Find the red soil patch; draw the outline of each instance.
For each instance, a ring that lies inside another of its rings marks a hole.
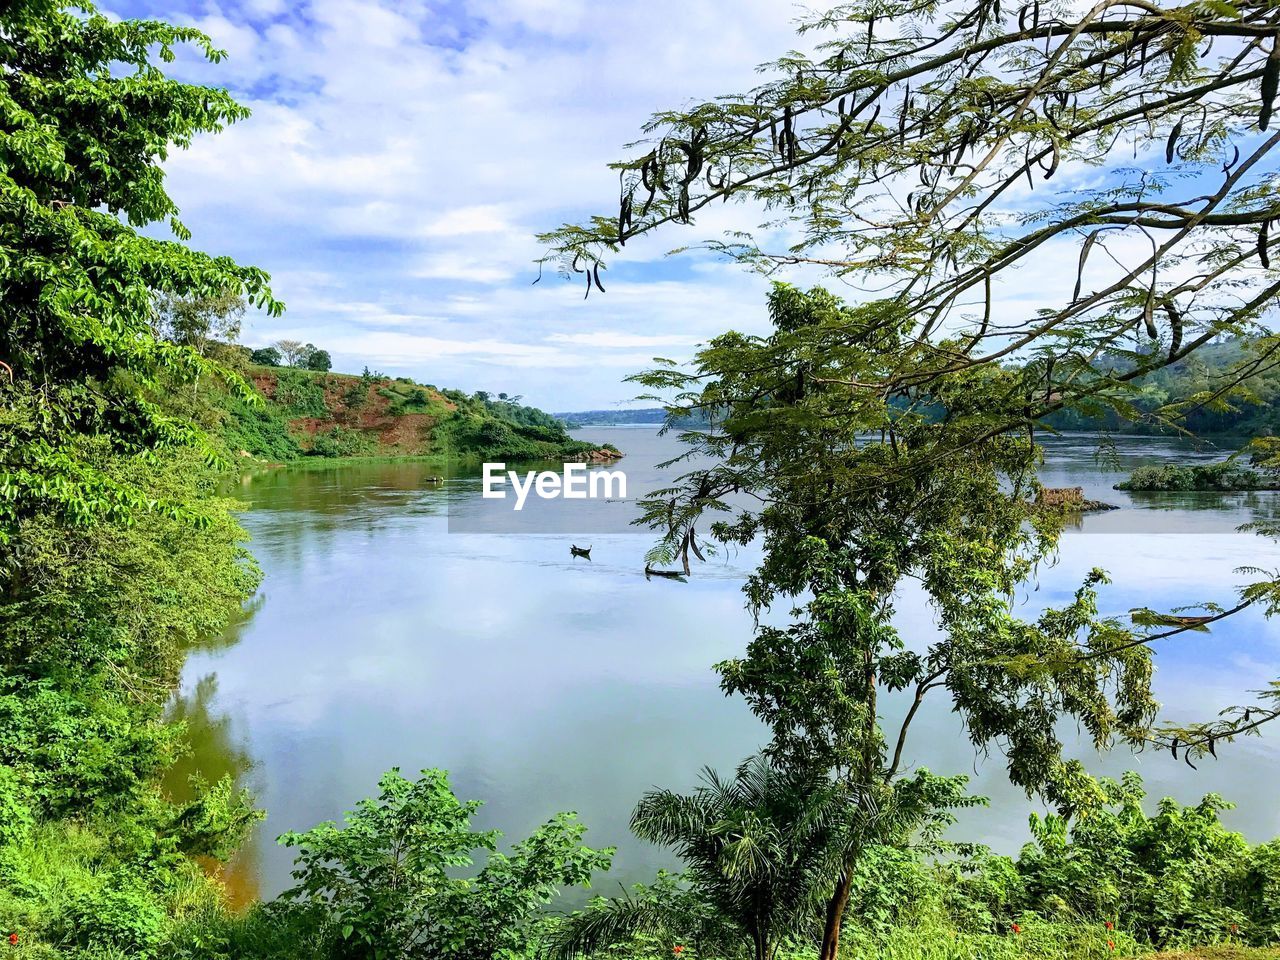
[[[362,377],[338,374],[316,374],[324,393],[324,403],[330,414],[327,418],[305,417],[290,420],[289,425],[296,433],[310,437],[336,426],[368,433],[376,433],[379,447],[399,455],[418,455],[429,451],[432,430],[438,419],[431,414],[421,413],[391,414],[390,409],[394,401],[379,392],[393,386],[393,380],[382,378],[370,381],[358,397],[350,398],[353,387],[362,384]],[[277,387],[277,376],[269,370],[258,370],[250,374],[254,386],[267,398],[274,398]],[[452,412],[457,406],[435,390],[425,387],[417,387],[427,393],[433,402]]]

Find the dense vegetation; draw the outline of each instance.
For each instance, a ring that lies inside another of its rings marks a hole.
[[[760,618],[740,655],[716,666],[725,694],[743,697],[770,734],[763,752],[687,796],[659,788],[642,798],[631,819],[637,835],[676,850],[685,871],[560,920],[542,909],[561,891],[607,868],[611,851],[583,846],[583,826],[562,813],[504,851],[437,770],[411,781],[393,770],[346,820],[280,838],[297,851],[295,887],[275,901],[233,914],[208,866],[227,859],[258,815],[230,778],[191,785],[189,800],[167,795],[160,776],[183,750],[183,727],[164,713],[186,651],[221,632],[260,576],[219,486],[237,457],[349,456],[394,449],[529,458],[572,451],[560,422],[515,400],[365,375],[331,375],[324,350],[285,340],[257,360],[233,342],[244,310],[280,311],[262,271],[189,249],[160,165],[169,152],[246,115],[225,91],[171,80],[160,68],[185,43],[215,62],[222,56],[197,29],[115,18],[53,0],[19,0],[0,9],[0,626],[0,929],[13,956],[55,958],[595,958],[1092,957],[1203,942],[1262,944],[1280,940],[1280,849],[1250,845],[1218,823],[1221,799],[1144,814],[1139,781],[1099,782],[1064,752],[1060,729],[1074,719],[1100,748],[1153,743],[1197,758],[1275,718],[1277,693],[1189,728],[1161,729],[1151,691],[1153,645],[1231,611],[1177,625],[1149,610],[1127,622],[1099,613],[1106,575],[1093,570],[1063,606],[1026,613],[1011,603],[1057,546],[1058,519],[1035,509],[1036,426],[1065,408],[1143,419],[1128,397],[1223,335],[1242,336],[1242,360],[1199,409],[1240,394],[1277,348],[1254,324],[1271,297],[1268,224],[1277,217],[1271,185],[1238,181],[1277,138],[1224,165],[1224,184],[1194,211],[1136,188],[1113,188],[1020,223],[1051,235],[1087,226],[1193,233],[1204,274],[1188,288],[1119,281],[1038,318],[1025,343],[1031,362],[1004,366],[990,317],[991,278],[1040,242],[1006,235],[965,209],[973,241],[945,208],[1064,157],[1091,160],[1095,134],[1168,127],[1165,155],[1217,171],[1220,146],[1267,128],[1279,70],[1271,9],[1253,2],[1090,14],[1075,29],[982,2],[954,20],[929,6],[898,38],[871,44],[878,18],[916,16],[913,8],[842,6],[816,25],[837,30],[821,63],[795,58],[757,95],[660,117],[671,136],[624,170],[621,214],[555,234],[556,256],[599,288],[600,252],[738,190],[807,213],[806,239],[783,259],[811,259],[820,241],[846,245],[838,273],[892,266],[908,273],[903,296],[849,306],[822,290],[773,289],[767,335],[716,337],[686,369],[667,364],[638,378],[664,399],[670,425],[715,410],[720,428],[683,437],[704,465],[645,503],[657,563],[759,540],[765,557],[744,587],[749,608],[790,610],[780,625]],[[976,749],[1002,751],[1010,780],[1054,806],[1016,861],[945,840],[954,809],[977,805],[964,780],[913,766],[912,717],[928,695],[949,697]],[[836,211],[905,170],[922,176],[906,217],[854,229]],[[892,617],[897,589],[910,579],[929,597],[939,629],[904,637]],[[958,297],[984,287],[989,310],[967,331],[932,334]],[[893,125],[850,119],[892,88],[915,80]],[[1280,586],[1265,580],[1242,588],[1240,605],[1280,606]],[[1229,64],[1196,65],[1205,38],[1236,42]],[[1202,305],[1189,294],[1230,283],[1242,301]],[[886,727],[883,703],[897,695],[909,702],[900,726]],[[758,506],[737,513],[724,498],[745,490]],[[1000,70],[978,71],[990,51],[1003,48]],[[141,228],[164,222],[176,238],[162,241]],[[962,158],[990,146],[980,169]],[[834,120],[798,127],[799,113]],[[1150,124],[1131,124],[1135,100]]]
[[[258,815],[231,779],[189,785],[180,801],[161,788],[162,775],[185,750],[183,725],[167,721],[165,709],[188,649],[219,634],[256,588],[259,575],[229,501],[219,495],[228,466],[246,449],[272,459],[364,451],[365,435],[339,427],[308,441],[291,432],[291,416],[328,416],[314,370],[284,371],[280,403],[263,401],[237,338],[241,315],[252,306],[279,313],[261,271],[188,249],[159,165],[168,150],[245,115],[223,91],[175,82],[152,63],[180,44],[193,45],[214,62],[221,56],[195,29],[111,18],[84,7],[32,0],[0,9],[0,439],[0,915],[1,949],[30,957],[150,957],[175,950],[174,934],[190,915],[219,910],[223,891],[206,866],[229,857]],[[463,442],[476,432],[518,453],[556,450],[567,439],[561,426],[526,408],[430,391],[426,403],[466,414],[454,428]],[[370,391],[390,390],[396,409],[419,405],[418,388],[370,377]],[[168,220],[178,239],[158,240],[136,228]],[[326,366],[312,349],[308,365]]]
[[[1196,435],[1226,434],[1241,437],[1269,436],[1280,431],[1280,371],[1273,364],[1253,364],[1249,345],[1236,337],[1207,345],[1185,359],[1142,376],[1135,383],[1135,391],[1124,411],[1086,403],[1048,416],[1045,423],[1062,430],[1104,430],[1125,433],[1149,433],[1169,430],[1168,416],[1175,413],[1180,427]],[[1120,376],[1133,365],[1117,357],[1108,369]]]
[[[224,392],[217,401],[221,411],[219,431],[229,448],[241,456],[277,463],[312,457],[421,456],[512,461],[567,460],[597,449],[591,444],[571,439],[561,421],[540,410],[510,400],[420,384],[407,377],[392,378],[366,370],[357,376],[281,366],[245,366],[243,372],[261,395],[251,401]]]
[[[1280,489],[1280,480],[1273,470],[1259,470],[1234,461],[1225,461],[1211,464],[1189,466],[1175,465],[1141,467],[1134,471],[1128,479],[1116,485],[1117,489],[1133,491],[1244,491]]]
[[[1268,364],[1240,378],[1241,366],[1250,359],[1248,344],[1237,338],[1227,338],[1220,342],[1208,344],[1184,359],[1138,378],[1123,409],[1108,404],[1083,402],[1047,415],[1042,422],[1054,430],[1129,433],[1159,433],[1171,431],[1170,415],[1177,414],[1178,427],[1196,435],[1227,435],[1237,437],[1269,436],[1280,431],[1280,368]],[[573,425],[665,423],[668,412],[663,406],[628,409],[563,412],[555,415]],[[705,427],[712,419],[706,411],[696,411],[680,420],[680,427]],[[1122,375],[1135,366],[1132,361],[1117,355],[1106,369],[1114,375]]]
[[[581,846],[582,826],[562,813],[504,855],[492,855],[470,880],[446,873],[447,866],[470,863],[474,850],[492,850],[498,834],[471,832],[468,822],[477,805],[457,801],[441,771],[425,771],[417,782],[389,772],[378,798],[364,802],[341,829],[330,823],[281,840],[299,849],[293,890],[240,916],[224,910],[194,912],[174,934],[173,955],[298,959],[318,957],[571,957],[580,952],[620,960],[671,956],[751,958],[754,929],[777,932],[777,957],[808,957],[809,878],[824,856],[819,832],[789,829],[804,803],[778,772],[756,760],[727,782],[709,773],[706,785],[689,798],[658,791],[642,800],[632,820],[638,835],[676,846],[687,868],[562,917],[537,910],[563,885],[583,883],[609,863],[610,852]],[[1217,814],[1229,805],[1213,795],[1188,808],[1164,799],[1154,815],[1144,814],[1142,781],[1131,773],[1121,782],[1102,781],[1103,803],[1094,817],[1073,824],[1055,815],[1031,818],[1032,840],[1015,859],[939,838],[948,817],[936,818],[911,847],[879,844],[868,850],[853,881],[845,956],[862,958],[1061,957],[1099,958],[1190,944],[1266,944],[1280,937],[1280,840],[1253,847],[1221,825]],[[774,832],[768,847],[744,847],[756,817]],[[766,872],[752,866],[751,859],[783,857],[787,867]]]

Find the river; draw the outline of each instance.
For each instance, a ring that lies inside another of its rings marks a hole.
[[[190,655],[171,713],[188,721],[193,751],[172,773],[171,783],[232,773],[269,813],[226,874],[235,899],[271,896],[289,885],[290,852],[272,842],[278,834],[335,818],[375,791],[379,774],[388,769],[448,768],[459,796],[486,801],[476,824],[519,839],[558,810],[577,810],[589,828],[587,843],[619,846],[609,885],[651,878],[655,869],[675,865],[667,853],[630,838],[626,825],[634,801],[651,786],[690,787],[705,764],[727,769],[761,745],[764,731],[740,700],[723,697],[710,665],[741,652],[752,630],[739,590],[756,556],[746,553],[711,558],[687,584],[642,575],[649,537],[615,527],[589,536],[591,560],[571,558],[567,535],[489,535],[451,530],[448,508],[481,496],[478,476],[451,476],[445,485],[426,481],[435,470],[418,462],[278,469],[245,478],[237,495],[248,506],[242,518],[265,576],[261,591],[227,635]],[[1075,486],[1122,509],[1088,516],[1064,535],[1058,558],[1023,599],[1031,607],[1065,600],[1091,567],[1104,567],[1115,580],[1103,595],[1104,611],[1121,614],[1138,605],[1167,609],[1198,600],[1231,603],[1241,566],[1280,567],[1280,546],[1234,528],[1280,507],[1280,494],[1124,494],[1110,487],[1140,463],[1221,455],[1165,439],[1121,438],[1101,457],[1098,438],[1081,435],[1050,440],[1045,484]],[[1205,634],[1187,634],[1161,647],[1155,685],[1170,720],[1205,718],[1280,675],[1280,625],[1249,609]],[[1212,790],[1240,803],[1225,819],[1255,842],[1280,835],[1280,735],[1240,740],[1194,770],[1164,754],[1075,750],[1095,773],[1139,769],[1151,794],[1190,802]],[[1027,814],[1038,807],[1005,782],[1000,756],[976,757],[945,702],[924,709],[908,753],[913,766],[973,775],[973,790],[993,798],[990,808],[967,811],[954,833],[1013,854],[1028,837]],[[578,437],[619,446],[632,495],[660,482],[655,465],[677,451],[675,440],[635,426],[578,430]],[[899,625],[907,635],[927,636],[934,627],[922,599],[908,592],[899,603]]]

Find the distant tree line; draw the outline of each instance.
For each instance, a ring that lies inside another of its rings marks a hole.
[[[1140,379],[1127,409],[1119,410],[1086,403],[1050,414],[1045,421],[1048,425],[1061,430],[1103,430],[1133,433],[1159,432],[1166,429],[1171,413],[1190,433],[1248,436],[1272,436],[1280,431],[1280,371],[1271,363],[1255,364],[1244,378],[1238,374],[1246,365],[1248,346],[1237,338],[1206,345],[1189,357],[1149,373]],[[1103,376],[1122,377],[1132,368],[1132,362],[1116,356],[1106,366]]]
[[[328,351],[317,347],[313,344],[294,340],[283,339],[275,341],[272,345],[252,350],[250,357],[252,363],[268,366],[286,366],[322,372],[328,372],[332,367],[332,360]]]

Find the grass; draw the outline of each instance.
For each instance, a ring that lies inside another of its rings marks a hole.
[[[1141,960],[1280,960],[1280,947],[1250,947],[1233,944],[1224,944],[1183,950],[1159,952],[1145,955]]]

